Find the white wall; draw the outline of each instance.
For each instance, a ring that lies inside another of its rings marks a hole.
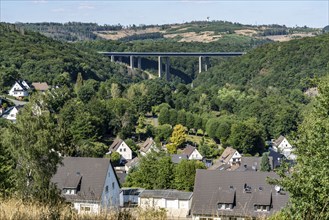
[[[22,90],[22,87],[16,82],[13,87],[9,90],[9,95],[16,97],[21,97],[28,96],[28,91],[15,91],[18,90]]]
[[[165,208],[167,211],[167,216],[170,218],[185,218],[189,213],[189,212],[191,205],[192,200],[180,200],[176,199],[174,200],[170,199],[158,198],[139,198],[139,202],[138,203],[140,207],[145,208]]]
[[[132,159],[132,151],[124,141],[120,144],[120,145],[118,149],[116,150],[125,160],[129,160]]]
[[[78,202],[74,202],[73,204],[75,209],[77,210],[79,214],[82,213],[98,214],[100,212],[100,208],[99,204],[95,203]],[[90,208],[90,211],[85,211],[84,212],[83,207],[87,207]]]
[[[202,160],[202,156],[197,150],[196,148],[192,153],[189,158],[189,160],[195,159],[196,160]]]
[[[15,121],[17,116],[18,111],[16,107],[15,107],[11,109],[7,117],[5,118],[9,120]]]
[[[120,197],[119,195],[121,190],[120,189],[119,184],[117,180],[113,169],[111,165],[109,165],[109,166],[106,179],[104,185],[102,197],[102,209],[106,209],[105,210],[113,208],[118,208],[120,204]],[[108,190],[105,189],[108,188]]]

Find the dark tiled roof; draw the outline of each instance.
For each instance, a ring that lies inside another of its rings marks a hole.
[[[147,138],[147,139],[142,145],[140,149],[140,151],[144,152],[145,154],[152,146],[153,145],[155,144],[154,140],[151,138]]]
[[[189,158],[190,156],[196,148],[190,145],[189,145],[186,147],[185,148],[182,153],[183,154],[187,155]]]
[[[116,151],[119,147],[120,145],[123,141],[122,139],[116,138],[111,145],[109,149],[112,150]]]
[[[76,186],[77,181],[81,180],[80,189],[76,195],[62,195],[70,201],[75,200],[89,200],[100,201],[104,187],[106,176],[107,178],[108,173],[111,168],[110,160],[103,158],[95,158],[73,157],[65,157],[62,161],[62,165],[59,165],[56,173],[53,177],[51,181],[56,184],[58,189],[62,190],[66,188],[70,188]]]
[[[127,173],[115,171],[118,178],[118,180],[121,186],[122,185],[123,185],[125,181],[127,174]]]
[[[130,167],[132,167],[138,165],[140,159],[137,157],[134,158],[130,160],[128,160],[128,161],[125,165],[125,166]]]
[[[191,198],[193,194],[192,192],[187,192],[175,190],[170,190],[170,189],[168,190],[145,190],[141,193],[140,194],[140,198],[159,198],[170,199],[187,200],[191,199]]]
[[[176,163],[178,163],[182,160],[184,159],[188,159],[187,155],[183,154],[173,154],[172,156],[171,154],[171,159],[172,163],[178,164]]]
[[[280,166],[281,165],[281,161],[284,159],[284,155],[277,152],[270,148],[269,151],[269,157],[272,157],[273,159],[273,167],[275,168]]]
[[[262,157],[241,157],[241,165],[235,170],[238,171],[260,171],[261,166],[261,161]],[[273,168],[273,158],[271,157],[269,157],[269,161],[271,168],[272,170]]]
[[[145,190],[141,188],[140,188],[122,188],[123,195],[137,195],[135,196],[141,195],[139,194]]]
[[[192,215],[217,216],[234,216],[239,217],[247,216],[251,217],[266,216],[271,214],[283,208],[286,204],[288,200],[288,193],[277,193],[273,185],[269,185],[266,181],[266,177],[277,178],[279,177],[273,172],[239,172],[210,170],[197,170],[196,174],[193,198],[191,211]],[[225,191],[231,192],[229,190],[235,193],[233,209],[229,210],[218,210],[218,204],[222,202],[232,201],[232,193],[221,193]],[[270,211],[260,212],[254,209],[254,205],[268,205],[270,200],[271,206]]]

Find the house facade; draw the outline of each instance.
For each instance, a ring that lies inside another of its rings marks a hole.
[[[203,157],[199,152],[196,147],[194,147],[190,145],[189,145],[183,150],[182,154],[188,155],[187,156],[189,161],[190,160],[202,160],[203,158]]]
[[[77,210],[78,213],[83,213],[96,214],[118,208],[120,203],[119,197],[120,189],[119,183],[113,168],[109,160],[105,158],[94,158],[72,157],[64,157],[61,165],[59,165],[56,173],[51,180],[57,187],[60,191],[62,196],[68,201],[72,203],[73,207]]]
[[[143,142],[140,146],[140,154],[143,156],[147,155],[149,153],[153,150],[158,152],[159,150],[156,146],[156,144],[152,137],[148,138],[147,139],[144,143]]]
[[[273,150],[282,154],[288,159],[290,160],[294,160],[296,159],[296,155],[293,152],[294,150],[292,146],[285,137],[281,135],[279,138],[273,141],[273,145],[272,146]]]
[[[18,112],[19,114],[20,109],[24,107],[25,106],[20,105],[18,106],[16,106],[9,108],[4,112],[3,113],[2,117],[13,122],[16,122],[17,116]]]
[[[122,188],[121,192],[120,193],[120,206],[123,207],[134,207],[138,205],[138,202],[140,193],[144,191],[144,189],[138,188]]]
[[[168,218],[186,218],[189,214],[191,207],[192,200],[193,194],[192,192],[187,192],[175,190],[145,190],[140,193],[138,203],[141,208],[162,208],[166,209]]]
[[[26,82],[24,81],[16,81],[15,83],[9,91],[9,95],[13,96],[17,98],[21,97],[25,97],[29,95],[28,90],[29,88],[30,90],[30,88]]]
[[[208,170],[226,170],[231,169],[233,170],[240,166],[241,162],[241,155],[238,151],[231,147],[227,147],[219,158],[213,165],[208,168]]]
[[[128,145],[121,139],[117,139],[119,138],[115,139],[113,143],[112,144],[109,149],[109,153],[116,152],[118,152],[121,156],[122,161],[132,160],[132,151]]]
[[[281,187],[268,184],[266,180],[269,177],[275,179],[279,178],[279,176],[273,172],[247,172],[211,170],[197,170],[196,174],[192,205],[191,214],[193,220],[199,220],[240,219],[238,220],[248,219],[265,218],[279,211],[286,206],[289,199],[289,194],[281,189]]]

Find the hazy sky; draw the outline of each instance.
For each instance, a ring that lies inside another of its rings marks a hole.
[[[267,0],[240,1],[236,0],[225,1],[221,0],[171,0],[161,1],[153,0],[143,1],[137,0],[133,1],[119,0],[115,1],[111,0],[105,1],[96,0],[92,1],[66,0],[0,0],[0,20],[4,22],[66,22],[70,21],[93,22],[101,24],[120,24],[124,25],[135,24],[158,24],[179,23],[196,20],[206,20],[208,16],[210,20],[222,20],[247,24],[279,24],[289,26],[296,26],[323,27],[329,24],[329,0],[315,0],[311,1],[287,0],[283,1]]]

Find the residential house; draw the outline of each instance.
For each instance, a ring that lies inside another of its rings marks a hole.
[[[281,153],[288,159],[290,160],[294,160],[296,159],[296,155],[294,154],[293,153],[294,150],[292,146],[285,137],[281,135],[278,139],[274,140],[273,143],[272,147],[274,151]]]
[[[43,92],[47,91],[49,89],[49,85],[45,82],[33,82],[32,85],[36,91]]]
[[[133,159],[132,158],[132,151],[128,145],[121,139],[117,138],[117,140],[116,138],[112,144],[109,149],[109,153],[116,152],[118,152],[121,156],[121,161],[125,161]]]
[[[138,188],[122,188],[120,194],[120,206],[123,207],[133,207],[138,205],[138,201],[140,193],[144,191],[144,189]]]
[[[285,207],[289,198],[289,194],[281,189],[281,187],[268,184],[266,180],[267,177],[274,178],[279,178],[278,175],[273,172],[236,172],[213,170],[204,170],[198,169],[196,173],[191,213],[193,220],[201,220],[205,219],[209,220],[230,219],[247,219],[264,218],[271,215]]]
[[[194,147],[190,145],[186,146],[182,153],[183,154],[187,155],[188,160],[202,160],[203,158],[203,157],[196,148],[197,147]]]
[[[15,83],[9,91],[9,95],[13,96],[17,98],[25,97],[29,95],[28,89],[30,89],[30,88],[26,82],[26,81],[22,80],[24,81],[16,81]]]
[[[275,168],[280,167],[282,162],[282,161],[286,160],[286,159],[283,154],[280,153],[275,151],[271,148],[269,150],[269,157],[272,157],[272,167]]]
[[[235,169],[235,171],[260,171],[261,167],[261,163],[262,157],[241,157],[241,159],[240,166]],[[273,158],[269,156],[269,162],[271,169],[272,171],[273,169]]]
[[[176,164],[180,163],[181,160],[186,159],[186,160],[188,159],[187,155],[183,154],[173,154],[172,156],[171,154],[171,159],[172,163]]]
[[[227,147],[224,151],[220,157],[212,166],[207,169],[212,170],[220,170],[235,169],[240,166],[241,158],[241,156],[239,152],[231,147]]]
[[[62,165],[59,165],[56,173],[51,180],[61,192],[61,194],[67,201],[71,202],[78,213],[85,213],[96,214],[102,211],[108,211],[119,207],[119,199],[120,187],[115,173],[109,159],[103,158],[66,157],[62,161]]]
[[[18,112],[19,114],[20,109],[24,107],[23,105],[20,105],[12,107],[8,108],[5,112],[4,111],[2,117],[13,122],[16,122],[17,116]]]
[[[137,157],[136,157],[133,159],[128,161],[125,165],[125,172],[126,172],[128,173],[131,168],[138,166],[139,160],[141,160]]]
[[[144,156],[149,153],[153,150],[157,152],[160,150],[157,147],[155,142],[151,136],[150,138],[146,138],[148,139],[143,143],[140,146],[140,152],[142,156]]]
[[[145,190],[140,193],[138,203],[141,208],[164,208],[167,212],[167,216],[169,219],[178,218],[186,218],[189,214],[191,207],[192,198],[193,194],[192,192],[187,192],[175,190]]]

